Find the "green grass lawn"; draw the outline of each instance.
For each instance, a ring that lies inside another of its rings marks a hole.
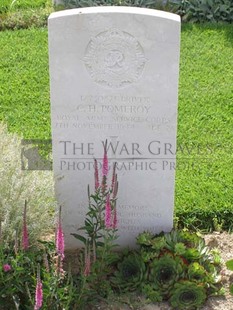
[[[0,32],[0,44],[3,48],[0,51],[0,118],[6,120],[10,130],[20,133],[26,138],[50,138],[50,115],[49,92],[48,54],[47,39],[47,28],[36,29],[13,31],[8,31]]]
[[[194,150],[191,155],[187,156],[188,152],[178,153],[178,164],[181,163],[181,168],[177,170],[176,181],[176,208],[177,214],[186,224],[207,228],[213,225],[212,218],[217,217],[214,221],[217,230],[217,222],[225,227],[233,229],[233,157],[232,153],[233,141],[233,25],[220,26],[214,25],[198,26],[186,25],[183,29],[182,33],[181,50],[178,127],[178,143],[193,146]],[[182,163],[189,163],[190,169],[183,168]],[[193,160],[181,159],[192,156]],[[194,169],[190,164],[195,164]]]
[[[190,151],[178,151],[178,164],[176,178],[176,214],[181,224],[202,229],[221,229],[221,224],[224,229],[233,229],[233,160],[232,156],[233,138],[233,25],[185,25],[182,30],[180,74],[178,133],[178,145],[182,147],[187,146]],[[32,29],[0,32],[0,120],[4,120],[8,125],[10,131],[20,133],[26,138],[50,139],[50,115],[47,36],[47,28]]]

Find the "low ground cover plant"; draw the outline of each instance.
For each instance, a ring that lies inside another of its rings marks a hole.
[[[233,271],[233,259],[232,259],[226,262],[226,264],[227,268],[232,271]],[[230,285],[230,291],[233,296],[233,280]]]
[[[195,309],[201,306],[209,296],[221,293],[220,276],[219,277],[220,265],[220,256],[215,252],[209,250],[206,246],[204,241],[200,235],[185,230],[181,230],[155,236],[147,232],[140,234],[137,239],[137,242],[140,246],[140,255],[147,266],[148,272],[148,276],[146,284],[142,289],[148,297],[154,301],[169,300],[170,304],[176,309]]]

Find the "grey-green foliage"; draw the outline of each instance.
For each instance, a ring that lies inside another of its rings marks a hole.
[[[81,7],[102,6],[124,6],[139,7],[157,9],[162,9],[166,10],[169,5],[169,0],[65,0],[63,1],[65,9],[66,8],[76,8]]]
[[[52,171],[30,171],[21,169],[21,142],[20,137],[8,133],[5,125],[0,122],[0,209],[0,217],[2,233],[2,239],[6,243],[10,243],[14,242],[15,234],[17,230],[20,239],[22,227],[22,218],[25,199],[28,203],[27,217],[30,243],[32,244],[33,242],[41,237],[53,232],[55,202],[53,190],[53,180]]]
[[[175,12],[181,16],[183,21],[198,22],[233,22],[233,0],[172,0],[170,1],[174,8]]]
[[[0,14],[19,10],[35,9],[40,8],[51,7],[52,5],[52,1],[50,0],[0,0]]]
[[[149,8],[153,9],[157,9],[167,11],[181,15],[183,21],[196,22],[233,22],[233,0],[64,0],[64,7],[67,8],[90,7],[91,6],[127,6]]]

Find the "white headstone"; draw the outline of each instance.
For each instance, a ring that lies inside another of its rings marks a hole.
[[[56,190],[58,202],[63,208],[63,224],[67,249],[77,248],[77,240],[69,234],[74,232],[83,225],[87,207],[87,184],[94,185],[93,158],[103,158],[103,142],[107,139],[109,144],[108,155],[111,163],[116,160],[119,183],[118,204],[119,244],[123,246],[135,244],[135,236],[146,229],[153,232],[170,231],[173,226],[175,161],[176,140],[180,27],[180,19],[177,15],[155,10],[124,7],[96,7],[94,8],[77,9],[52,13],[49,18],[49,39],[52,129],[54,169],[56,180]]]

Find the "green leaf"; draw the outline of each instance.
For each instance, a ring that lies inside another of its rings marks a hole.
[[[230,292],[233,296],[233,284],[231,285],[230,286]]]
[[[232,259],[228,261],[227,260],[226,265],[228,269],[233,271],[233,259]]]
[[[176,244],[175,247],[175,253],[179,255],[183,255],[185,253],[186,249],[186,246],[182,243],[180,242]]]
[[[104,243],[99,241],[95,243],[97,244],[96,245],[101,247],[105,244]]]
[[[83,226],[79,228],[76,230],[78,231],[87,229],[85,228],[87,227]]]
[[[87,219],[85,219],[85,226],[92,226],[92,224],[91,220]]]
[[[71,235],[75,237],[75,238],[79,240],[85,244],[86,244],[86,240],[87,242],[86,238],[80,235],[75,233],[71,233]]]

